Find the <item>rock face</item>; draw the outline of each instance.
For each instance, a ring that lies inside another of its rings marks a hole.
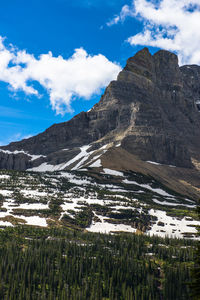
[[[117,80],[110,83],[100,101],[88,112],[83,112],[67,122],[53,125],[44,132],[34,137],[10,144],[1,148],[0,157],[0,168],[25,170],[45,162],[54,165],[63,163],[72,159],[80,153],[80,147],[91,144],[92,149],[98,149],[104,145],[112,142],[114,147],[119,141],[122,148],[144,161],[152,161],[168,165],[174,165],[180,167],[193,168],[193,160],[200,161],[200,113],[198,109],[200,102],[200,67],[195,65],[179,67],[177,56],[170,52],[163,50],[151,55],[146,47],[134,56],[128,59],[126,67],[119,73]],[[31,159],[31,155],[44,155],[36,159]]]

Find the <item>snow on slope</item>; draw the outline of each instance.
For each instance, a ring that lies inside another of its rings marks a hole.
[[[31,161],[35,160],[42,157],[46,158],[45,157],[47,156],[41,155],[32,155],[27,152],[26,152],[22,150],[18,151],[20,150],[11,151],[7,150],[4,150],[0,149],[0,152],[2,152],[6,154],[13,154],[15,155],[20,154],[24,154],[30,157],[31,157]]]
[[[103,170],[105,174],[117,176],[124,177],[124,174],[121,172],[114,170],[106,168],[103,168]]]
[[[76,162],[78,163],[71,169],[74,170],[78,170],[84,163],[95,151],[92,151],[88,152],[87,150],[92,146],[90,145],[86,145],[82,147],[80,147],[80,153],[70,160],[63,163],[57,165],[53,165],[49,164],[46,162],[41,164],[40,166],[28,169],[26,170],[28,171],[43,172],[47,172],[47,171],[51,172],[63,170]],[[65,150],[67,149],[62,149]]]
[[[98,160],[97,160],[93,163],[90,165],[89,166],[89,167],[94,168],[98,168],[102,166],[101,161],[99,158]]]
[[[77,172],[60,171],[56,173],[46,173],[18,172],[0,171],[0,226],[14,226],[13,219],[20,224],[25,221],[27,225],[48,226],[49,221],[57,222],[60,225],[64,224],[64,218],[65,214],[75,222],[80,212],[85,211],[92,213],[90,225],[87,225],[87,230],[97,232],[112,232],[123,231],[133,233],[138,229],[142,230],[148,234],[155,234],[161,236],[170,236],[183,238],[185,236],[194,237],[196,232],[194,225],[200,224],[200,222],[188,217],[195,207],[195,201],[175,195],[168,190],[166,190],[151,179],[147,178],[141,184],[141,175],[139,176],[140,182],[137,179],[137,174],[126,175],[121,172],[104,168],[103,172],[98,174],[103,180],[97,182],[94,177],[91,177],[87,171]],[[186,216],[176,216],[176,209],[180,209],[180,205],[186,213]],[[169,210],[173,210],[174,218],[166,214]]]
[[[40,165],[39,166],[27,169],[27,171],[42,172],[52,172],[59,171],[63,170],[72,165],[73,166],[72,170],[78,170],[82,168],[85,163],[89,167],[94,168],[98,168],[102,166],[100,158],[102,154],[106,153],[109,147],[110,149],[111,145],[107,144],[103,146],[98,149],[89,151],[92,145],[91,144],[89,145],[85,145],[81,147],[80,148],[80,152],[71,159],[60,164],[54,165],[45,162]],[[23,151],[12,152],[14,154],[22,153],[26,154],[30,156],[29,154]],[[63,149],[60,151],[66,151],[69,149]],[[11,153],[11,152],[6,150],[5,152]]]
[[[165,211],[151,209],[149,212],[150,215],[158,217],[156,222],[148,232],[151,235],[158,235],[162,237],[166,236],[171,237],[182,238],[184,235],[189,233],[192,234],[197,232],[195,226],[200,225],[200,222],[198,221],[191,220],[191,218],[187,218],[189,219],[188,221],[186,217],[179,219],[174,217],[168,216],[167,215]]]
[[[113,224],[105,221],[109,219],[110,218],[103,217],[98,215],[94,215],[101,221],[95,222],[93,221],[90,227],[86,228],[88,231],[93,232],[105,233],[107,234],[113,232],[121,232],[119,231],[135,233],[136,231],[136,229],[135,229],[129,225],[119,224]]]
[[[171,195],[163,190],[159,188],[153,188],[148,184],[139,184],[135,181],[130,181],[126,179],[122,181],[126,184],[140,185],[139,186],[149,190],[156,193],[166,197],[175,197]]]
[[[151,161],[145,161],[151,164],[163,166],[167,166],[173,168],[177,167],[176,166],[172,165],[167,165],[155,162]]]

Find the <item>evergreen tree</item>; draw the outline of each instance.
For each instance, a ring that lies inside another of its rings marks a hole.
[[[199,243],[198,243],[195,255],[195,260],[194,267],[192,271],[192,284],[191,282],[192,298],[195,300],[200,300],[200,240]],[[199,218],[200,220],[200,203],[197,208],[197,210]],[[200,238],[200,227],[198,227],[198,235]]]

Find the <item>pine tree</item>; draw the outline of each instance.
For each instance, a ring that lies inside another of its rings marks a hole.
[[[191,282],[192,298],[195,300],[200,300],[200,243],[199,241],[195,255],[195,262],[194,267],[192,271],[192,284]],[[198,205],[197,210],[199,218],[200,220],[200,203],[199,206]],[[200,227],[198,227],[198,235],[200,238]]]

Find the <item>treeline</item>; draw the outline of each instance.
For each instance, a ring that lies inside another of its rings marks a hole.
[[[107,300],[158,300],[165,299],[169,300],[190,299],[190,292],[188,283],[190,282],[190,271],[193,259],[195,242],[166,239],[128,234],[110,235],[92,234],[61,229],[42,229],[25,226],[24,227],[8,228],[0,231],[0,299],[11,300],[57,300]]]

